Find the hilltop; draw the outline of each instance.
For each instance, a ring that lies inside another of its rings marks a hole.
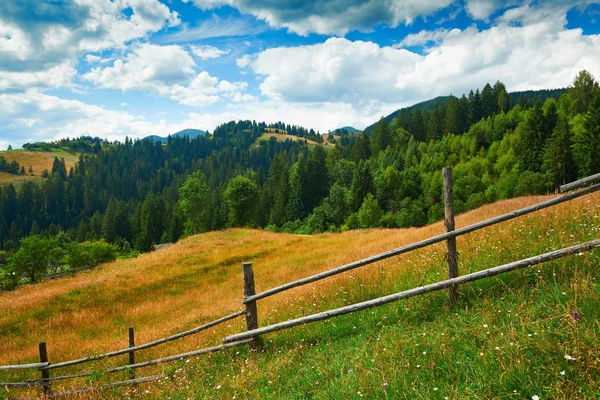
[[[11,174],[0,170],[0,184],[6,184],[11,183],[18,186],[26,181],[37,181],[41,179],[41,175],[44,170],[51,171],[53,163],[55,158],[64,159],[67,171],[77,163],[80,153],[78,152],[66,149],[57,149],[34,151],[25,150],[17,149],[19,150],[0,151],[0,156],[4,157],[8,162],[17,161],[19,165],[25,168],[26,174]],[[32,173],[28,172],[31,166]]]
[[[185,129],[180,131],[179,131],[170,135],[173,138],[180,138],[187,137],[191,139],[195,138],[199,136],[204,136],[208,133],[202,130],[196,129]],[[144,138],[154,142],[160,142],[166,144],[168,141],[168,137],[162,137],[155,135],[151,135]]]
[[[244,348],[139,371],[140,377],[163,371],[170,377],[165,382],[141,386],[139,392],[120,389],[103,393],[102,397],[116,398],[137,393],[154,398],[256,398],[337,397],[398,398],[402,396],[428,398],[509,397],[532,398],[593,398],[598,389],[600,346],[597,340],[600,253],[572,257],[462,287],[463,296],[456,306],[449,305],[443,294],[434,294],[265,336],[261,354],[249,358]],[[241,309],[242,280],[241,261],[253,261],[258,291],[437,234],[444,230],[441,222],[423,228],[362,230],[312,236],[281,234],[242,228],[196,235],[164,250],[101,266],[93,271],[0,294],[0,330],[4,332],[0,347],[0,364],[36,361],[37,341],[47,340],[52,362],[56,362],[124,347],[128,326],[136,326],[137,344],[182,331]],[[445,274],[444,243],[268,298],[258,304],[260,326],[368,299],[443,279]],[[594,238],[598,225],[600,195],[596,194],[458,238],[461,274],[487,268]],[[135,360],[151,359],[220,343],[222,336],[245,330],[243,318],[208,332],[140,353]],[[544,197],[528,197],[498,202],[458,216],[457,228],[540,201]],[[101,369],[118,360],[95,362],[93,369]],[[113,374],[111,380],[125,379],[126,375]],[[571,316],[574,310],[582,317],[575,322]],[[78,387],[71,380],[64,387]],[[105,378],[95,377],[92,382],[102,382]],[[12,372],[10,378],[24,377]]]

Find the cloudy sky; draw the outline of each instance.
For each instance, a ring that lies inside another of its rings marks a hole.
[[[211,130],[220,123],[234,119],[252,119],[269,122],[282,121],[325,132],[348,124],[360,129],[396,109],[440,95],[460,94],[489,82],[503,81],[509,90],[566,87],[582,68],[600,78],[600,1],[536,0],[249,0],[3,0],[0,9],[0,148],[29,142],[85,135],[98,136],[112,140],[156,134],[164,136],[185,128]]]

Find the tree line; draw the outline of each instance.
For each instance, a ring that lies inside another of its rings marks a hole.
[[[175,241],[184,236],[207,231],[239,226],[308,234],[357,228],[421,226],[443,218],[441,168],[449,165],[454,167],[455,209],[460,212],[502,199],[518,196],[553,192],[558,185],[600,171],[600,91],[594,77],[582,70],[567,91],[546,92],[538,99],[533,92],[514,101],[500,81],[458,98],[452,96],[428,109],[403,110],[389,123],[384,117],[369,131],[342,135],[335,147],[309,146],[303,141],[256,141],[268,127],[310,137],[310,130],[278,123],[270,126],[252,121],[230,122],[217,127],[212,134],[196,138],[170,138],[166,146],[146,140],[115,142],[96,153],[83,156],[68,173],[59,159],[43,184],[25,183],[18,192],[10,185],[0,191],[0,244],[7,252],[18,253],[22,238],[32,235],[51,238],[62,233],[77,243],[102,240],[122,250],[147,251],[155,244]]]

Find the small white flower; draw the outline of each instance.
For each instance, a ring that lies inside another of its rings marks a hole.
[[[484,324],[483,327],[486,328],[488,327],[488,324]]]
[[[565,375],[566,372],[564,370],[560,372],[560,375]]]
[[[221,387],[221,385],[219,385],[215,388],[218,389],[222,388]]]
[[[499,350],[501,349],[497,346],[496,348],[495,346],[495,350]]]
[[[436,391],[439,389],[436,387],[435,386],[433,390]]]
[[[425,355],[428,353],[425,351],[423,351],[422,354]]]
[[[532,395],[532,400],[540,400],[539,396],[535,395],[533,397]]]

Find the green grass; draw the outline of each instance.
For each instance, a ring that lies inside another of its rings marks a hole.
[[[163,381],[93,394],[88,398],[107,398],[322,399],[527,399],[600,399],[600,249],[464,285],[458,302],[452,305],[442,291],[262,336],[260,354],[250,354],[244,346],[201,357],[137,371],[138,377],[164,373]],[[310,290],[294,289],[258,303],[259,325],[263,326],[358,302],[441,280],[445,278],[444,242],[382,263],[358,269],[310,286]],[[459,266],[462,275],[597,238],[600,227],[600,207],[595,196],[458,238]],[[155,286],[143,285],[141,289],[129,288],[124,299],[108,296],[106,300],[127,303],[148,293],[166,298],[190,290],[194,272],[213,266],[209,264],[190,268],[189,273],[180,275],[181,280],[163,280]],[[50,309],[64,310],[81,305],[94,308],[103,306],[95,294],[79,289],[69,291],[61,302],[55,302]],[[72,381],[73,388],[85,385],[127,379],[125,372],[108,376],[96,375],[88,380]],[[228,249],[215,263],[240,270],[238,261],[249,258],[233,255]],[[91,363],[88,370],[106,368],[124,360],[111,359]],[[279,253],[257,246],[243,247],[248,255]],[[126,319],[111,317],[110,325],[122,328],[121,337],[126,338]],[[99,337],[103,331],[85,329],[76,333],[83,339]],[[295,252],[282,259],[281,264],[301,265]],[[258,283],[268,279],[257,261],[255,274]],[[208,251],[225,243],[206,241],[201,248]],[[21,320],[50,318],[40,311]],[[135,359],[142,362],[157,355],[141,353]],[[136,326],[156,324],[156,320],[143,318]],[[228,330],[237,329],[243,322],[237,319]],[[28,332],[26,322],[18,326],[24,335]],[[221,337],[215,334],[209,345],[218,343]],[[162,356],[173,355],[172,350],[165,349]],[[573,318],[574,310],[581,314],[578,321]],[[237,292],[225,294],[231,297],[240,296]],[[312,245],[324,252],[329,248]],[[97,299],[86,305],[87,298]],[[12,374],[13,381],[22,375]],[[359,232],[367,236],[374,231]],[[380,231],[381,236],[393,231]]]
[[[149,387],[148,397],[247,399],[352,399],[356,398],[395,399],[530,399],[534,396],[544,399],[557,398],[600,399],[600,250],[591,252],[461,286],[462,295],[457,304],[451,305],[443,291],[264,336],[260,354],[248,356],[246,348],[228,351],[173,368],[169,379]],[[444,273],[443,245],[438,247],[435,257],[416,252],[412,258],[420,265],[414,273],[389,278],[383,270],[365,280],[351,276],[331,293],[315,293],[311,298],[288,302],[281,310],[259,310],[261,326],[375,297],[443,279]],[[550,229],[546,218],[530,219],[527,226],[519,222],[509,225],[514,243],[494,243],[494,236],[461,242],[462,246],[482,246],[475,257],[461,261],[461,272],[479,270],[562,247],[560,237],[572,237],[573,243],[596,238],[598,229],[591,218],[581,218]],[[575,310],[581,315],[577,322],[572,316]]]

